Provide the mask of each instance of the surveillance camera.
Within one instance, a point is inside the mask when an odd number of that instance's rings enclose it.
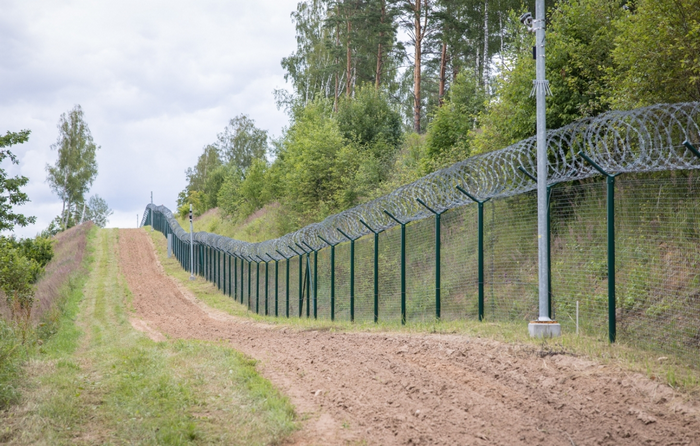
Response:
[[[533,22],[532,14],[529,12],[525,12],[527,13],[522,14],[519,19],[522,24],[528,26],[528,27],[532,25],[532,20]]]

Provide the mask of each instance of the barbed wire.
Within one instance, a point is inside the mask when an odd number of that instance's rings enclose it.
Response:
[[[205,232],[198,232],[193,235],[195,243],[207,245],[224,252],[252,260],[271,257],[278,260],[295,256],[290,246],[297,250],[306,244],[317,251],[328,245],[320,237],[334,244],[348,241],[338,229],[354,239],[371,233],[364,223],[377,233],[399,224],[386,214],[386,210],[403,223],[430,217],[434,214],[419,203],[418,199],[437,212],[471,204],[472,200],[457,190],[457,185],[479,200],[508,197],[534,190],[537,184],[521,170],[536,175],[536,137],[533,136],[501,150],[474,156],[421,178],[386,195],[337,214],[278,238],[256,243],[249,243]],[[700,160],[682,144],[686,140],[698,147],[700,142],[700,102],[661,104],[629,111],[612,111],[593,118],[582,119],[559,129],[547,131],[548,165],[548,184],[584,179],[601,174],[577,154],[582,151],[607,172],[618,173],[700,169]],[[142,220],[142,226],[148,223],[149,212],[159,212],[167,219],[172,230],[178,238],[189,244],[189,233],[183,230],[168,207],[148,204]]]

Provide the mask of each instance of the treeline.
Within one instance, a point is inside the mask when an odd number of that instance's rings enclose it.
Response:
[[[375,197],[437,169],[479,153],[500,149],[535,133],[535,100],[530,94],[534,77],[533,36],[518,20],[521,13],[535,6],[508,0],[347,0],[343,1],[309,0],[300,2],[292,15],[297,31],[297,51],[281,61],[293,91],[276,91],[278,106],[286,108],[291,122],[279,139],[272,140],[244,114],[232,120],[214,144],[206,146],[195,167],[187,171],[188,185],[178,198],[182,210],[193,202],[197,214],[218,206],[224,215],[241,220],[270,203],[280,203],[278,232],[284,233]],[[547,3],[547,75],[553,95],[547,98],[547,128],[557,128],[579,119],[614,109],[628,109],[661,102],[699,101],[700,93],[700,3],[696,0],[565,0]]]

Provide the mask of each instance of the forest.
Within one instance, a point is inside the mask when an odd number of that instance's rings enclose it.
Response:
[[[205,146],[195,165],[186,171],[187,187],[178,195],[178,212],[184,217],[192,203],[197,216],[215,207],[224,219],[241,223],[262,209],[274,210],[274,227],[265,235],[275,237],[382,195],[431,172],[477,154],[501,149],[535,133],[535,99],[530,95],[535,74],[533,55],[534,36],[519,21],[520,14],[534,10],[534,1],[495,0],[303,0],[290,16],[296,28],[296,50],[281,61],[290,90],[275,90],[277,105],[289,115],[289,125],[275,139],[244,113],[234,117],[212,143]],[[613,110],[625,110],[652,104],[700,101],[700,3],[696,0],[562,0],[547,2],[547,76],[552,93],[547,102],[547,128],[556,129],[578,119]]]

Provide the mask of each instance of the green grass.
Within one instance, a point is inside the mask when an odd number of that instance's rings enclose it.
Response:
[[[621,342],[611,345],[606,338],[582,335],[578,336],[573,332],[565,332],[563,336],[554,340],[545,341],[529,338],[526,321],[479,322],[470,320],[411,322],[402,326],[399,321],[361,322],[338,321],[332,322],[327,319],[312,319],[292,317],[288,319],[283,317],[260,316],[219,291],[216,286],[198,277],[196,281],[188,281],[189,273],[183,270],[174,258],[167,259],[167,241],[160,232],[150,232],[154,242],[159,259],[167,273],[187,287],[200,299],[208,305],[234,316],[247,317],[254,320],[282,327],[290,327],[300,330],[320,330],[352,332],[393,332],[411,334],[455,334],[492,339],[507,343],[524,345],[544,353],[555,351],[582,356],[602,363],[621,367],[626,370],[644,373],[650,378],[664,382],[681,391],[696,394],[700,393],[700,372],[679,358],[665,354],[660,361],[661,354]]]
[[[91,272],[82,293],[73,293],[65,306],[64,319],[57,334],[43,345],[41,357],[30,362],[24,400],[6,420],[8,425],[2,437],[12,444],[210,444],[277,444],[297,427],[294,411],[289,401],[256,372],[255,362],[223,344],[185,340],[154,342],[130,326],[130,294],[118,266],[117,240],[118,232],[114,230],[99,230],[90,246],[92,251]]]
[[[279,237],[285,232],[283,227],[279,206],[271,203],[242,221],[237,221],[227,218],[222,218],[218,208],[213,209],[194,219],[194,230],[214,233],[239,240],[250,242],[258,242]],[[177,218],[177,220],[183,229],[189,232],[189,220]]]

